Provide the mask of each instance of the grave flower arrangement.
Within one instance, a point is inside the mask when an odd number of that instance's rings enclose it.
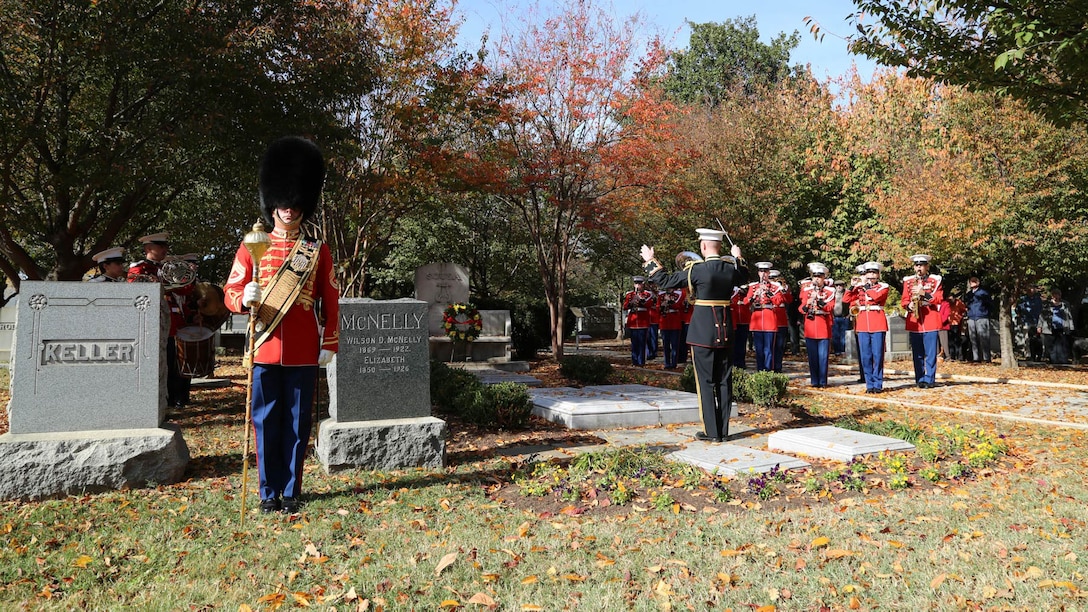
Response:
[[[478,338],[482,330],[482,318],[475,306],[470,303],[452,303],[447,306],[443,313],[443,327],[447,336],[455,341],[472,342]]]

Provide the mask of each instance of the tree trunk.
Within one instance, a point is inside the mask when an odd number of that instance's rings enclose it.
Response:
[[[997,302],[999,306],[999,331],[1002,369],[1018,371],[1018,362],[1015,351],[1014,343],[1013,321],[1011,314],[1015,305],[1015,296],[1013,291],[1006,290],[1001,292]]]

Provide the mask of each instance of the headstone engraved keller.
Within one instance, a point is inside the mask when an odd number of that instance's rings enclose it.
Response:
[[[181,480],[190,455],[178,428],[161,426],[165,416],[165,338],[161,286],[156,283],[25,282],[21,285],[11,366],[11,399],[8,405],[9,432],[0,437],[1,499],[34,498]]]
[[[446,423],[431,416],[429,389],[430,369],[428,347],[427,302],[411,299],[385,300],[345,298],[340,300],[340,350],[327,371],[330,400],[330,417],[319,424],[317,455],[327,470],[332,471],[353,467],[392,469],[407,467],[440,467],[444,464]]]

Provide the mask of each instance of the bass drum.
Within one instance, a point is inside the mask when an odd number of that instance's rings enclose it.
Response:
[[[190,326],[179,329],[175,338],[178,366],[182,376],[193,378],[206,378],[212,376],[215,366],[214,332],[204,327],[198,326]]]

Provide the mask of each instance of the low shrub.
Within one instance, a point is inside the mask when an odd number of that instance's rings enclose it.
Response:
[[[682,390],[691,393],[696,393],[697,391],[695,372],[693,364],[688,363],[685,368],[679,380],[679,383]]]
[[[784,374],[767,371],[762,371],[751,373],[734,367],[733,374],[733,388],[734,396],[739,401],[747,401],[760,406],[773,406],[781,404],[787,395],[788,383],[788,377]]]
[[[490,385],[480,385],[479,389],[469,390],[457,396],[460,414],[466,421],[491,429],[522,429],[528,425],[533,407],[531,398],[525,385],[507,382]]]
[[[571,355],[563,357],[560,361],[560,373],[564,376],[584,384],[601,384],[606,382],[613,373],[613,367],[604,357],[589,355]]]
[[[448,413],[455,413],[462,412],[459,408],[459,396],[465,393],[474,393],[483,387],[478,378],[470,372],[460,368],[452,368],[445,363],[437,360],[431,360],[430,385],[431,402],[439,412]]]

